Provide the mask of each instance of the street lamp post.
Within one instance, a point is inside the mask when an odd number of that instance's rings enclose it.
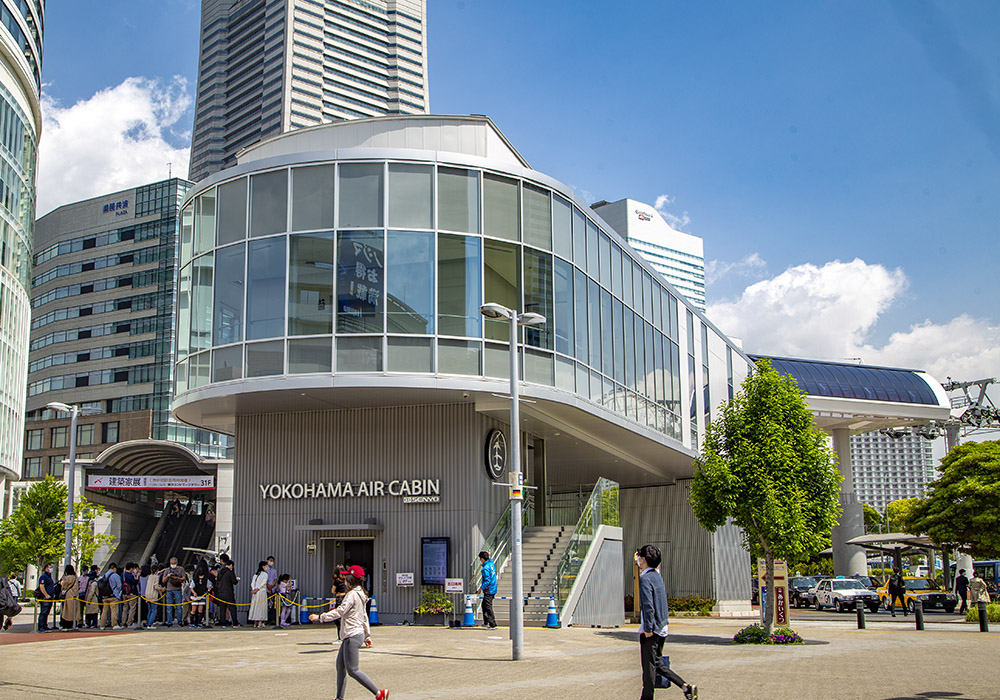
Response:
[[[518,350],[518,327],[546,324],[546,317],[536,313],[520,313],[497,303],[486,303],[479,308],[485,318],[509,320],[510,388],[510,415],[511,503],[512,539],[511,549],[512,567],[512,594],[510,604],[510,623],[512,646],[512,660],[523,659],[523,612],[524,606],[522,568],[522,512],[520,442]]]
[[[77,439],[77,420],[79,414],[88,415],[99,413],[99,409],[83,408],[75,404],[71,405],[59,402],[50,402],[45,407],[58,412],[71,413],[68,490],[65,524],[64,567],[71,564],[72,533],[74,524],[74,512],[75,470]]]

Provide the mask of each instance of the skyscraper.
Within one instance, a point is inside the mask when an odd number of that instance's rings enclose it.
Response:
[[[895,438],[879,432],[870,432],[851,436],[850,441],[854,488],[859,500],[883,512],[887,503],[897,500],[925,496],[926,484],[937,477],[932,442],[918,435],[906,434]]]
[[[239,151],[263,139],[293,129],[346,119],[396,114],[419,114],[428,112],[427,56],[425,12],[427,0],[203,0],[199,73],[189,179],[196,181],[233,164]]]
[[[654,207],[631,199],[624,199],[609,203],[602,200],[591,207],[610,225],[663,276],[701,311],[705,311],[705,272],[703,242],[700,237],[676,230],[667,223]]]
[[[39,100],[44,18],[44,3],[39,0],[21,0],[0,5],[0,104],[0,203],[0,497],[4,480],[17,477],[21,472],[25,395],[31,310],[29,289],[35,204],[35,176],[37,145],[42,123]]]

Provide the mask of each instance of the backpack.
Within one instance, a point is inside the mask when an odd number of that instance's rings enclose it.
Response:
[[[113,589],[107,576],[103,576],[98,581],[98,593],[101,598],[110,598],[114,597]]]

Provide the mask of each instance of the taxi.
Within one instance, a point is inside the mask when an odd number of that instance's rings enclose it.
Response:
[[[904,577],[905,592],[904,603],[907,611],[912,612],[914,608],[914,600],[921,600],[924,610],[940,609],[947,613],[953,613],[959,600],[956,595],[949,593],[932,579],[925,577]],[[889,609],[889,595],[886,583],[877,589],[880,603],[884,609]]]

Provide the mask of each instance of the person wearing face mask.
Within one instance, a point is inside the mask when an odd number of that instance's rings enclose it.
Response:
[[[687,683],[677,674],[661,661],[662,651],[665,639],[668,633],[668,615],[667,598],[664,584],[658,569],[661,562],[661,552],[655,545],[647,544],[639,548],[635,555],[635,561],[639,568],[639,586],[641,609],[640,638],[640,652],[643,686],[641,700],[653,700],[656,676],[666,677],[673,684],[681,688],[687,700],[697,700],[697,687]]]
[[[38,587],[36,590],[36,597],[39,602],[39,614],[37,628],[38,632],[49,632],[48,617],[52,609],[55,590],[55,582],[52,576],[52,564],[46,564],[38,581]]]
[[[267,581],[266,588],[268,601],[267,624],[272,625],[276,624],[275,592],[277,594],[278,574],[275,564],[275,559],[273,555],[269,555],[266,560],[267,566],[266,572],[267,576]]]

